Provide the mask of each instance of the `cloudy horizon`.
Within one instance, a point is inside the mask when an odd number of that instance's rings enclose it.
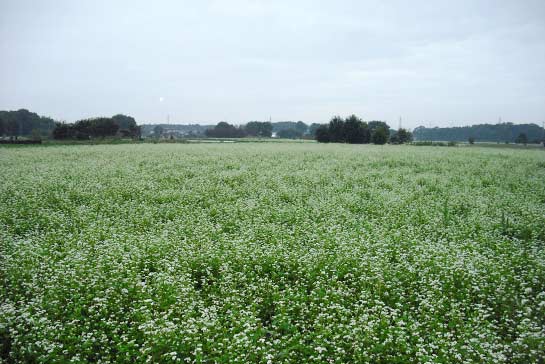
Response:
[[[545,119],[545,2],[536,0],[518,1],[438,1],[434,2],[372,1],[297,1],[160,1],[151,3],[142,1],[7,1],[0,3],[0,78],[4,86],[0,90],[0,110],[24,108],[60,120],[73,121],[83,118],[121,113],[133,116],[140,123],[190,123],[213,124],[222,120],[238,124],[253,120],[326,122],[334,115],[356,114],[366,120],[385,120],[394,128],[402,117],[403,127],[432,126],[452,126],[504,122],[541,124]]]

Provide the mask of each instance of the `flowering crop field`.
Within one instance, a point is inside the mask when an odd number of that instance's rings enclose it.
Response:
[[[545,353],[545,155],[544,151],[467,147],[450,148],[398,146],[319,145],[312,143],[226,143],[222,144],[158,144],[0,148],[0,360],[5,362],[46,363],[84,362],[117,363],[152,362],[217,363],[544,363]]]

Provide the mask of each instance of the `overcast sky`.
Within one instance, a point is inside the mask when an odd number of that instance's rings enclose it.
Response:
[[[357,114],[365,120],[386,120],[395,128],[401,115],[404,127],[464,125],[483,122],[496,123],[499,117],[504,121],[541,123],[545,118],[545,0],[481,1],[477,0],[419,1],[242,1],[150,1],[0,0],[0,110],[25,108],[60,120],[73,121],[82,118],[123,113],[134,116],[138,122],[164,123],[170,114],[170,123],[215,123],[221,120],[238,123],[254,120],[302,120],[308,122],[326,122],[333,115]]]

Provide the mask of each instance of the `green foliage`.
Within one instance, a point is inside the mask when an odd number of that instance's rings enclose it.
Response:
[[[390,143],[395,144],[402,144],[409,143],[412,141],[413,137],[412,138],[412,133],[405,129],[401,128],[400,129],[394,132],[393,133],[390,137]]]
[[[388,140],[388,136],[389,134],[388,130],[384,127],[382,126],[378,126],[372,131],[371,138],[371,142],[374,144],[380,144],[378,145],[386,144]]]
[[[271,137],[272,135],[273,128],[271,123],[269,122],[263,122],[254,121],[247,123],[244,128],[246,133],[248,136],[261,137]]]
[[[332,142],[344,142],[346,141],[345,137],[346,135],[344,127],[345,124],[344,119],[339,116],[335,116],[330,120],[328,129],[329,135],[329,141]]]
[[[524,124],[503,123],[499,124],[483,124],[460,127],[441,128],[437,127],[433,128],[427,128],[421,125],[412,131],[416,140],[421,141],[429,140],[434,141],[457,141],[461,142],[466,141],[470,138],[474,138],[482,142],[515,142],[516,137],[522,133],[526,134],[529,142],[533,142],[537,143],[542,140],[544,133],[543,128],[535,124]]]
[[[14,137],[21,136],[32,136],[34,131],[38,131],[38,134],[43,135],[47,135],[51,133],[55,126],[54,120],[50,118],[41,116],[25,109],[21,109],[16,111],[0,111],[0,136],[5,135]]]
[[[129,116],[118,114],[110,118],[102,117],[79,120],[72,124],[56,122],[52,134],[53,138],[59,140],[65,140],[69,139],[74,140],[88,140],[94,138],[102,138],[115,136],[128,137],[135,139],[141,138],[141,129],[136,123],[135,119]]]
[[[351,115],[345,120],[344,129],[344,137],[347,143],[354,144],[358,144],[369,143],[370,139],[370,132],[366,123],[365,123],[359,118],[355,115]]]
[[[206,130],[205,134],[207,137],[222,138],[240,138],[246,136],[246,133],[243,127],[237,127],[226,122],[219,122],[214,128]]]
[[[526,134],[524,133],[520,133],[515,140],[515,143],[520,144],[524,144],[525,146],[528,142],[528,138]]]
[[[324,127],[321,126],[316,129],[315,134],[315,139],[319,142],[331,142],[355,144],[365,144],[371,142],[371,129],[366,122],[364,122],[354,114],[349,116],[346,120],[339,116],[333,117],[328,124]],[[373,122],[375,127],[379,122]]]
[[[389,133],[390,128],[388,124],[386,122],[380,121],[369,121],[368,123],[368,127],[372,134],[376,129],[380,128],[384,129],[386,131],[386,135],[389,136],[390,132]]]
[[[141,128],[137,124],[134,118],[132,117],[121,114],[117,114],[112,117],[112,119],[119,127],[119,132],[122,136],[126,137],[139,138],[141,137]]]
[[[329,129],[328,125],[320,125],[315,131],[315,138],[318,142],[322,143],[326,143],[330,142]]]
[[[178,144],[174,143],[3,148],[0,154],[0,361],[8,363],[268,363],[541,363],[545,349],[545,167],[542,150],[479,148],[424,148],[282,143]]]
[[[102,138],[115,135],[119,129],[119,126],[113,118],[98,117],[100,118],[95,118],[80,120],[72,124],[56,123],[56,127],[53,131],[53,137],[56,139],[71,139],[86,140],[99,137]]]

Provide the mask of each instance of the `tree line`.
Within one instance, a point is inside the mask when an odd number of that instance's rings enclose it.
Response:
[[[285,121],[273,122],[251,121],[244,125],[238,126],[223,121],[215,125],[209,125],[191,124],[187,125],[175,124],[142,124],[142,136],[157,137],[206,137],[227,138],[250,137],[273,137],[294,139],[307,138],[313,138],[315,131],[320,124],[315,123],[309,124],[302,121]]]
[[[318,126],[315,131],[315,138],[318,142],[325,143],[333,142],[338,143],[363,144],[373,143],[374,144],[384,144],[388,142],[396,144],[403,144],[412,140],[412,134],[405,129],[400,129],[396,131],[391,130],[388,124],[383,121],[372,121],[366,122],[354,114],[346,118],[338,116],[333,117],[328,124],[323,124]]]
[[[118,114],[111,117],[102,117],[85,119],[70,123],[58,122],[48,117],[41,116],[36,113],[23,109],[13,111],[0,111],[0,137],[7,136],[14,140],[20,137],[31,137],[34,139],[40,139],[43,137],[52,137],[55,139],[78,139],[83,140],[92,138],[113,136],[139,138],[141,134],[140,128],[136,123],[135,118],[122,114]]]
[[[439,127],[429,128],[422,126],[416,128],[413,132],[415,140],[424,141],[428,140],[439,141],[468,141],[471,143],[476,141],[489,142],[526,143],[524,142],[538,143],[544,139],[544,129],[536,124],[524,124],[500,123],[498,124],[481,124],[469,126],[440,128]]]
[[[11,138],[23,137],[24,136],[29,137],[31,136],[37,138],[48,135],[55,129],[55,121],[48,117],[40,116],[35,113],[25,109],[20,109],[15,111],[0,111],[0,137],[5,135]]]
[[[405,129],[393,130],[383,121],[364,121],[356,115],[351,115],[346,118],[338,116],[333,117],[328,124],[307,124],[301,121],[285,121],[273,122],[251,121],[244,125],[236,126],[223,121],[215,125],[144,124],[140,128],[133,117],[121,114],[108,117],[89,118],[70,123],[57,122],[51,118],[42,116],[24,109],[13,111],[0,111],[0,137],[7,136],[11,138],[30,137],[37,139],[48,135],[56,139],[78,139],[82,140],[112,136],[138,138],[143,135],[158,137],[202,137],[227,138],[258,137],[268,138],[273,137],[294,139],[313,138],[319,142],[392,144],[400,144],[412,141],[413,137],[418,141],[467,141],[472,144],[477,141],[495,142],[538,143],[545,140],[545,130],[536,124],[515,124],[511,123],[489,124],[481,124],[461,127],[435,128],[418,127],[411,133]]]
[[[80,120],[73,123],[65,123],[57,122],[52,134],[54,139],[62,140],[71,139],[86,140],[94,138],[102,138],[111,136],[115,136],[136,138],[140,138],[140,128],[136,123],[135,118],[121,114],[110,117],[99,117]]]

